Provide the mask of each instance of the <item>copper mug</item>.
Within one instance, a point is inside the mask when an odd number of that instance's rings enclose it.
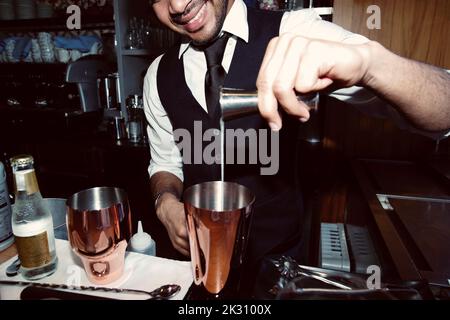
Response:
[[[226,285],[231,272],[236,274],[243,262],[250,228],[252,206],[255,200],[253,193],[247,188],[236,183],[215,181],[197,184],[186,189],[183,197],[185,208],[189,237],[191,258],[195,285],[202,286],[212,295],[218,297]],[[230,292],[238,290],[239,280],[233,286]]]
[[[127,195],[125,191],[121,189],[108,187],[98,187],[81,191],[71,196],[67,202],[67,227],[70,244],[75,253],[81,258],[89,281],[98,284],[106,284],[115,281],[123,274],[125,254],[127,243],[131,236],[131,213]]]

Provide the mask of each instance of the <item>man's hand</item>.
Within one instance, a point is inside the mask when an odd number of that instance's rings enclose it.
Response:
[[[272,39],[269,44],[258,76],[257,83],[260,113],[268,122],[272,129],[278,131],[282,125],[282,121],[278,111],[278,102],[288,114],[298,117],[303,123],[309,119],[309,110],[307,106],[296,99],[296,92],[305,93],[322,90],[333,84],[343,87],[351,86],[361,82],[366,75],[369,66],[369,48],[365,45],[352,45],[320,40],[310,39],[290,34],[284,34],[279,37]]]
[[[164,225],[168,232],[171,241],[176,250],[186,256],[189,256],[189,244],[187,228],[184,207],[183,203],[178,200],[175,196],[169,193],[164,193],[158,202],[158,206],[156,209],[157,216]]]

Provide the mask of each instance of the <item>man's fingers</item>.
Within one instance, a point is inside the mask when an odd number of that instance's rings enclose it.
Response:
[[[306,57],[302,61],[299,67],[299,75],[297,79],[295,84],[295,88],[298,92],[305,93],[323,90],[332,84],[333,80],[324,75],[328,66],[312,59],[307,59]]]
[[[329,54],[330,49],[325,45],[322,42],[313,40],[309,43],[306,51],[301,61],[297,71],[297,78],[295,84],[295,89],[300,92],[304,93],[323,90],[334,82],[328,76],[333,66],[333,61]]]
[[[272,57],[275,51],[279,38],[275,38],[270,41],[265,54],[258,76],[256,84],[258,89],[258,103],[260,114],[268,121],[270,126],[274,130],[281,128],[281,119],[278,114],[277,109],[277,102],[275,97],[272,92],[272,80],[269,73],[267,69],[268,66],[271,62]]]
[[[268,64],[271,59],[274,52],[279,38],[277,37],[272,39],[271,40],[266,49],[266,50],[260,69],[259,76],[261,75],[261,71],[264,71]]]
[[[288,114],[295,115],[305,122],[309,117],[309,108],[304,104],[297,101],[296,92],[307,93],[321,91],[334,84],[342,86],[350,86],[359,82],[364,75],[365,66],[364,59],[365,55],[352,46],[324,40],[310,39],[289,34],[284,34],[269,43],[257,80],[259,111],[273,129],[276,130],[281,128],[281,118],[278,112],[278,102]]]
[[[188,247],[187,249],[184,245],[178,245],[177,243],[173,243],[174,248],[179,252],[185,256],[190,256],[190,252]]]
[[[179,237],[172,243],[176,250],[177,250],[181,253],[186,256],[189,256],[190,254],[189,242],[186,239],[180,238]]]
[[[189,256],[189,244],[185,213],[184,212],[184,205],[181,203],[175,203],[175,205],[163,207],[168,210],[162,216],[162,221],[168,232],[170,240],[174,248],[185,256]]]
[[[184,223],[184,225],[180,225],[175,229],[175,233],[172,238],[171,236],[171,241],[176,250],[187,256],[189,255],[189,244],[187,228],[186,227]]]
[[[294,88],[297,76],[297,71],[304,51],[308,43],[307,38],[298,37],[294,37],[290,43],[284,58],[284,60],[273,86],[273,90],[276,98],[280,104],[287,113],[298,117],[305,121],[310,118],[308,110],[304,104],[298,101]]]
[[[273,86],[278,73],[282,65],[287,50],[293,36],[291,35],[284,35],[281,37],[272,39],[269,44],[258,76],[257,82],[259,106],[259,110],[262,116],[268,121],[269,125],[273,130],[280,130],[282,125],[281,118],[278,112],[278,106],[276,98],[273,91]]]
[[[183,250],[185,255],[189,255],[189,249],[190,251],[189,242],[189,236],[188,234],[186,221],[184,221],[184,222],[179,228],[177,231],[177,235],[178,235],[177,239],[177,243],[179,247]],[[184,215],[184,210],[183,213]]]

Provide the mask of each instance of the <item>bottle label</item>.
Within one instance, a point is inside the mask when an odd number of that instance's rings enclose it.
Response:
[[[34,169],[29,169],[27,170],[15,171],[14,176],[16,191],[25,191],[28,193],[26,194],[31,194],[35,193],[39,191],[37,180]]]
[[[20,261],[22,266],[26,268],[34,268],[42,266],[51,262],[51,258],[48,241],[47,231],[40,233],[40,234],[28,237],[20,237],[16,236],[15,239],[17,249]]]
[[[0,187],[0,242],[9,238],[12,236],[11,213],[12,215],[11,208],[8,197],[8,193],[6,189]]]

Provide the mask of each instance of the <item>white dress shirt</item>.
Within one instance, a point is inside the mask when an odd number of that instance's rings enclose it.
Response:
[[[150,177],[157,172],[166,171],[174,174],[183,182],[182,160],[179,150],[174,141],[172,125],[158,95],[156,74],[162,56],[158,56],[150,66],[144,81],[144,107],[146,116],[150,124],[147,129],[150,143],[151,161],[148,169]],[[288,32],[307,37],[356,44],[368,42],[368,38],[350,32],[334,24],[322,20],[312,8],[284,13],[280,26],[279,34]],[[199,104],[207,111],[204,86],[204,79],[207,71],[206,60],[204,53],[195,49],[187,42],[180,45],[179,58],[183,60],[186,84]],[[248,43],[249,33],[249,28],[247,20],[247,8],[242,0],[235,0],[233,5],[224,22],[222,31],[232,34],[227,44],[222,63],[225,70],[229,70],[238,37]]]

